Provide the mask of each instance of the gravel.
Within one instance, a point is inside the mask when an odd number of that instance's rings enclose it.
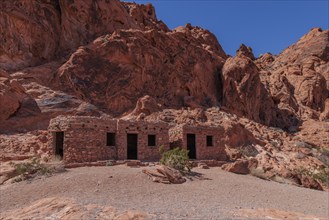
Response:
[[[248,209],[273,209],[291,212],[296,212],[323,218],[329,218],[329,193],[259,179],[252,176],[235,174],[223,171],[219,168],[201,169],[195,168],[194,171],[204,175],[201,179],[194,177],[183,184],[173,185],[154,183],[142,172],[142,168],[132,168],[124,166],[115,166],[111,167],[89,167],[70,169],[66,172],[47,177],[42,177],[29,182],[28,181],[0,186],[0,213],[6,211],[24,207],[40,199],[51,197],[62,197],[74,199],[78,203],[84,205],[90,204],[109,205],[121,210],[134,210],[143,211],[153,214],[162,219],[182,218],[207,219],[234,217],[239,210]]]

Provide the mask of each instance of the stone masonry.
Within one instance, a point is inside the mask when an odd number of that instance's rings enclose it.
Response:
[[[118,159],[123,160],[121,159],[126,159],[127,155],[127,134],[138,134],[138,160],[149,161],[155,160],[159,160],[161,156],[159,152],[159,148],[162,147],[166,150],[169,150],[169,141],[168,126],[165,122],[160,122],[152,123],[144,121],[130,121],[118,120],[118,137],[120,137],[118,140],[117,150],[118,156],[117,154]],[[155,135],[156,139],[156,146],[148,146],[148,135]]]
[[[187,125],[182,126],[181,138],[180,136],[183,149],[187,149],[187,134],[195,134],[195,138],[196,160],[226,160],[225,147],[223,143],[223,138],[225,138],[224,133],[224,128],[216,126]],[[211,137],[212,141],[211,146],[207,146],[207,136]]]
[[[74,116],[70,117],[62,117],[60,116],[50,121],[49,129],[50,143],[55,155],[55,132],[64,132],[64,140],[63,145],[64,151],[63,156],[63,160],[68,163],[85,162],[90,162],[100,160],[116,159],[117,153],[115,147],[110,146],[106,146],[106,132],[116,132],[117,122],[116,120],[108,119],[104,119],[93,117],[78,117]]]
[[[137,160],[152,161],[159,160],[160,156],[159,150],[160,146],[167,150],[169,149],[169,142],[168,127],[166,123],[162,122],[153,123],[144,121],[131,121],[117,120],[109,118],[101,118],[85,116],[60,116],[50,121],[49,129],[49,135],[50,145],[55,155],[56,149],[56,132],[64,132],[63,149],[63,160],[67,163],[73,163],[92,162],[102,160],[122,160],[127,159],[127,134],[138,134],[137,151]],[[107,146],[107,133],[115,133],[115,146]],[[156,135],[155,146],[148,146],[148,134]]]
[[[129,144],[128,135],[135,135],[136,159],[143,161],[156,161],[160,159],[159,148],[163,147],[165,151],[178,146],[189,150],[187,138],[188,134],[192,134],[195,153],[194,159],[201,160],[226,160],[226,156],[224,142],[225,137],[223,128],[219,126],[197,125],[181,125],[174,127],[169,130],[169,125],[164,122],[149,122],[141,120],[136,121],[128,120],[118,120],[104,117],[74,116],[60,116],[51,120],[49,127],[49,142],[55,154],[58,142],[56,134],[62,133],[63,137],[61,145],[63,150],[62,156],[65,163],[77,163],[92,162],[104,160],[124,160],[129,159]],[[149,136],[153,136],[153,143],[151,147],[149,140]],[[111,134],[113,138],[111,143],[107,134]]]

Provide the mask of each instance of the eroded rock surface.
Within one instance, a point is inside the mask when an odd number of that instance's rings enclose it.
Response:
[[[155,12],[153,6],[149,5],[148,6],[126,3],[122,3],[117,0],[100,0],[96,1],[88,0],[76,0],[68,1],[64,0],[46,1],[26,1],[22,0],[6,1],[0,2],[0,31],[1,35],[0,42],[0,66],[5,69],[10,70],[15,70],[44,63],[60,56],[66,55],[81,45],[87,44],[103,34],[109,34],[120,29],[145,29],[145,26],[152,25],[152,28],[158,28],[162,30],[169,30],[163,23],[156,20]]]
[[[255,62],[261,69],[261,78],[272,99],[280,111],[285,111],[287,116],[286,120],[293,126],[296,124],[296,120],[319,119],[321,113],[328,111],[325,103],[328,102],[329,76],[329,30],[324,31],[318,28],[313,29],[296,43],[289,47],[276,57],[274,58],[268,55],[262,57]],[[322,120],[327,117],[325,112],[321,117]],[[274,61],[268,63],[269,59]]]
[[[230,161],[257,159],[256,176],[283,182],[287,181],[313,188],[326,188],[325,184],[308,177],[328,169],[329,117],[329,47],[328,30],[313,29],[298,41],[278,55],[267,53],[258,58],[254,56],[250,47],[242,44],[234,57],[228,57],[214,35],[207,30],[187,24],[171,30],[161,21],[157,20],[154,6],[120,2],[116,0],[77,0],[31,1],[17,0],[13,1],[5,0],[0,3],[0,115],[0,149],[3,154],[1,160],[5,161],[9,158],[24,158],[28,155],[45,155],[49,153],[42,142],[47,139],[45,130],[51,118],[61,115],[83,115],[120,117],[167,122],[172,127],[179,128],[185,124],[209,125],[222,127],[227,156]],[[315,173],[301,172],[302,168]]]
[[[1,122],[15,116],[32,116],[39,113],[40,111],[36,103],[32,97],[27,94],[24,88],[16,79],[12,79],[5,71],[2,71],[0,78],[0,122]]]
[[[59,70],[56,76],[57,82],[65,91],[93,104],[101,107],[103,111],[116,115],[126,112],[133,109],[139,97],[151,94],[154,99],[165,108],[171,107],[179,108],[184,106],[184,97],[191,97],[202,106],[210,106],[219,104],[219,89],[215,83],[219,82],[219,71],[224,62],[225,55],[217,42],[213,45],[208,43],[209,32],[199,28],[185,27],[167,33],[154,30],[147,31],[135,30],[121,30],[98,38],[92,43],[87,46],[79,48]]]

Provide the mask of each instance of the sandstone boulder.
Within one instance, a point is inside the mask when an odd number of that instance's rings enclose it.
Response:
[[[15,80],[10,78],[0,77],[0,121],[3,121],[11,117],[16,116],[29,116],[34,115],[40,112],[40,111],[34,99],[27,94],[26,93],[24,88]]]
[[[257,160],[251,160],[241,159],[232,163],[228,163],[223,165],[222,168],[223,170],[228,171],[233,173],[242,174],[249,174],[250,172],[250,168],[253,167],[257,167]]]

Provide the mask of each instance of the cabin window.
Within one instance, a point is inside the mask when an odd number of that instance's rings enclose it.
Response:
[[[207,144],[208,147],[213,146],[213,136],[206,136],[206,140]]]
[[[106,140],[107,146],[115,146],[116,144],[115,137],[115,133],[107,133],[107,142]]]
[[[148,146],[156,146],[156,135],[148,135]]]

